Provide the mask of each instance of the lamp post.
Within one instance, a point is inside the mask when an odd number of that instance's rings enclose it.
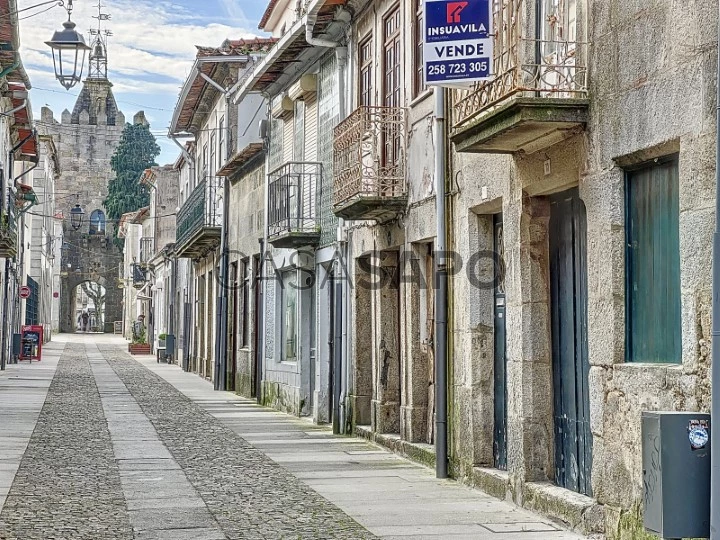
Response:
[[[73,0],[68,0],[67,10],[69,19],[63,23],[63,30],[56,31],[51,40],[45,43],[52,49],[55,77],[67,91],[81,80],[84,67],[86,51],[90,50],[82,35],[75,30],[75,24],[70,19],[73,8]]]
[[[71,219],[71,226],[75,231],[79,230],[82,225],[83,219],[85,212],[81,207],[79,203],[70,211]]]

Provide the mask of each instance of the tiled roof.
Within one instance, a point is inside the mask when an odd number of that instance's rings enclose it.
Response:
[[[19,62],[18,67],[6,75],[8,82],[13,82],[18,83],[29,89],[31,86],[29,78],[20,60],[19,49],[19,33],[18,29],[17,0],[0,0],[0,44],[5,44],[0,47],[0,65],[5,68]]]
[[[17,131],[17,142],[25,140],[19,150],[21,160],[25,160],[37,158],[38,154],[38,141],[37,134],[33,132],[30,103],[22,99],[11,98],[13,109],[20,107],[25,103],[25,106],[16,110],[13,115],[14,119],[14,123],[10,128]],[[22,84],[12,83],[7,86],[12,91],[18,91],[25,90],[25,86]]]
[[[264,71],[253,84],[251,90],[254,91],[260,91],[264,90],[285,74],[289,67],[295,65],[305,50],[312,47],[306,41],[304,32],[300,32],[280,53],[276,50],[268,55],[271,56],[276,55],[267,65]],[[325,3],[319,8],[315,28],[315,34],[322,34],[330,23],[334,20],[336,6],[344,0],[333,0]]]
[[[253,38],[255,39],[226,40],[219,48],[197,46],[196,64],[184,86],[178,103],[176,107],[176,112],[171,130],[176,133],[190,131],[193,126],[193,122],[207,91],[216,93],[217,89],[200,76],[200,72],[211,78],[221,75],[217,72],[224,67],[222,58],[242,58],[255,53],[264,53],[271,49],[277,40],[270,38]],[[217,62],[200,60],[209,58],[220,58]],[[227,84],[227,81],[218,80],[219,85]]]
[[[278,2],[278,0],[270,0],[270,1],[265,11],[262,16],[262,17],[258,26],[259,29],[264,29],[272,13]]]

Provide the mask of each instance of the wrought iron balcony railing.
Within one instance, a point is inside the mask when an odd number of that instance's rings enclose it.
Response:
[[[312,162],[288,162],[268,174],[268,241],[276,247],[298,247],[316,244],[320,237],[320,230],[318,213],[319,189],[322,184],[322,164]]]
[[[18,246],[17,211],[15,204],[15,195],[14,190],[10,189],[6,203],[5,208],[0,208],[0,257],[8,258],[17,255]]]
[[[407,128],[406,109],[397,107],[361,106],[334,129],[334,214],[347,219],[385,219],[404,209],[407,200],[406,179],[406,158]]]
[[[543,98],[585,98],[587,94],[586,44],[577,39],[578,32],[575,0],[547,0],[543,2],[542,11],[538,14],[528,4],[530,0],[494,0],[493,16],[495,32],[494,39],[493,80],[474,84],[471,88],[454,90],[453,127],[458,130],[512,96]]]
[[[223,178],[209,176],[200,182],[183,205],[177,215],[176,241],[179,255],[194,257],[209,249],[213,249],[218,242],[222,221],[223,203],[222,199],[223,189]]]

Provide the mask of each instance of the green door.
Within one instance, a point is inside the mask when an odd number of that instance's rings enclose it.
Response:
[[[587,495],[591,495],[592,437],[590,426],[590,410],[588,384],[589,372],[587,333],[586,217],[584,204],[580,199],[576,188],[551,197],[550,237],[550,260],[552,353],[554,396],[555,464],[555,481],[560,486]]]

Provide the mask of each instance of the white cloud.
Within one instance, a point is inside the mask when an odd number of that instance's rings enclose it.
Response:
[[[193,65],[197,45],[218,47],[226,38],[250,38],[259,34],[249,29],[256,26],[247,20],[238,0],[219,0],[224,12],[212,17],[195,13],[191,9],[168,0],[104,0],[105,12],[111,13],[111,20],[104,25],[113,31],[108,48],[109,79],[113,82],[115,96],[127,118],[132,116],[132,110],[153,109],[148,103],[166,109],[153,118],[153,128],[161,130],[166,128],[181,87]],[[34,87],[51,91],[31,95],[37,115],[40,106],[47,102],[55,111],[56,117],[63,108],[72,108],[79,87],[65,93],[54,79],[52,57],[45,43],[60,26],[67,16],[62,8],[57,7],[46,12],[20,21],[22,59]],[[96,27],[97,3],[87,0],[77,2],[71,18],[88,39],[89,28]],[[163,147],[163,159],[171,161],[178,147],[161,143]],[[37,4],[39,0],[18,0],[18,8],[22,9]],[[44,8],[23,12],[20,16],[28,16]],[[207,11],[207,6],[202,4],[201,11]]]

